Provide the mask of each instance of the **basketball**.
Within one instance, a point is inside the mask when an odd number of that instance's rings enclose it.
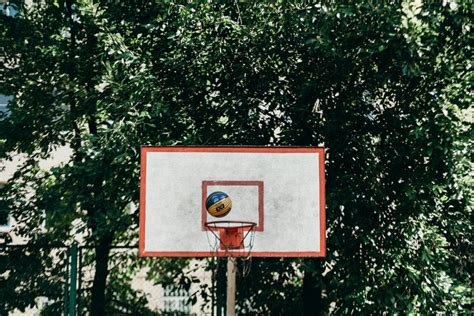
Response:
[[[230,211],[232,207],[232,202],[229,196],[223,192],[217,191],[212,193],[207,197],[206,202],[206,208],[209,214],[215,217],[222,217],[227,215]]]

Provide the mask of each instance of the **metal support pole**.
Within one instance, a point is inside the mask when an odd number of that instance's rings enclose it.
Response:
[[[211,272],[212,273],[211,280],[211,285],[212,289],[211,296],[211,316],[215,316],[216,312],[216,274],[217,276],[216,269],[216,258],[212,257],[211,260],[212,267]]]
[[[69,316],[75,316],[76,314],[76,298],[77,276],[77,257],[78,249],[77,244],[73,244],[70,249],[70,256],[71,260],[70,271],[70,279],[69,302]]]
[[[220,258],[215,258],[217,259],[216,280],[216,316],[221,316],[225,315],[225,295],[223,295],[225,290],[226,284],[226,275],[225,277],[226,271],[225,272],[226,268],[221,264],[222,262],[218,259]]]
[[[236,259],[231,257],[228,257],[227,266],[227,306],[226,310],[227,312],[227,316],[235,316],[235,307],[236,285]]]

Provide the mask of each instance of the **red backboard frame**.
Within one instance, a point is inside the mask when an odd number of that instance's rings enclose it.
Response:
[[[265,257],[324,257],[326,254],[326,229],[325,198],[325,181],[324,148],[318,147],[255,147],[233,146],[206,147],[192,146],[162,146],[158,147],[144,146],[141,149],[140,210],[139,241],[139,255],[145,257],[151,257],[155,256],[166,257],[204,257],[217,255],[209,251],[198,251],[194,252],[182,251],[145,251],[145,226],[146,216],[145,212],[146,206],[146,171],[147,153],[154,152],[213,152],[236,153],[318,153],[320,158],[319,161],[319,188],[320,206],[319,223],[315,223],[319,226],[320,234],[320,251],[300,252],[252,252],[252,256]],[[225,254],[218,253],[217,256],[225,256]],[[263,230],[263,217],[261,230]]]

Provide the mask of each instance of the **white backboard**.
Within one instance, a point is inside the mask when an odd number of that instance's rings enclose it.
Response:
[[[141,155],[140,233],[140,256],[209,256],[217,254],[210,251],[208,236],[204,223],[215,219],[205,211],[205,200],[211,192],[222,191],[228,194],[232,200],[232,209],[226,217],[217,219],[248,221],[257,223],[252,256],[270,257],[275,256],[300,257],[325,256],[325,207],[324,184],[324,149],[311,147],[142,147]]]

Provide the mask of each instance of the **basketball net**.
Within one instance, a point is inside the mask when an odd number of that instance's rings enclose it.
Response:
[[[230,257],[235,261],[237,257],[242,259],[242,275],[245,276],[249,273],[251,265],[251,253],[254,243],[256,223],[252,222],[236,221],[213,221],[204,223],[206,228],[208,243],[209,243],[211,255],[216,258],[225,257]]]

